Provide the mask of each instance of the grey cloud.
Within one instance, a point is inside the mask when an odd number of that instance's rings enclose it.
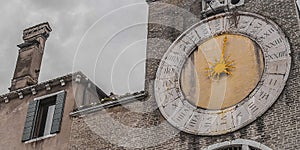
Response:
[[[93,71],[84,71],[87,67],[92,70],[97,58],[89,59],[99,52],[104,43],[109,39],[111,33],[118,32],[125,25],[147,21],[147,11],[146,4],[135,7],[126,8],[132,13],[123,13],[124,17],[120,17],[119,14],[106,17],[96,28],[98,32],[91,33],[87,36],[92,41],[84,41],[88,39],[82,37],[85,33],[97,20],[105,15],[109,12],[125,5],[144,2],[144,0],[92,0],[82,1],[66,0],[62,1],[54,0],[36,0],[24,1],[13,0],[9,1],[0,1],[0,8],[1,12],[0,34],[2,38],[0,41],[0,64],[2,64],[0,68],[0,93],[5,93],[10,85],[10,80],[14,71],[18,48],[15,46],[23,41],[21,39],[23,29],[42,22],[48,21],[53,29],[47,42],[41,69],[40,81],[47,80],[74,71],[81,70],[91,78],[95,75]],[[145,58],[144,53],[134,53],[138,50],[145,52],[145,43],[130,47],[131,54],[122,55],[122,59],[119,60],[117,69],[123,73],[129,71],[133,63],[129,64],[123,63],[121,61],[126,61],[126,57]],[[112,47],[108,47],[103,54],[100,59],[102,59],[101,63],[96,65],[99,70],[105,69],[108,73],[112,71],[110,67],[113,62],[115,57],[123,49]],[[128,39],[132,41],[137,40],[135,37],[146,38],[146,24],[142,27],[137,28],[126,35],[122,35],[122,39]],[[106,73],[94,78],[95,82],[107,92],[112,90],[110,83],[110,75]],[[85,44],[78,49],[82,64],[77,65],[73,70],[73,62],[75,57],[75,53],[82,38]],[[114,85],[119,88],[115,90],[120,93],[125,93],[128,85],[124,82]],[[135,72],[135,76],[144,77],[144,70],[140,68]],[[143,84],[138,82],[137,85],[132,85],[133,90],[142,90]],[[114,74],[114,80],[124,79],[121,75]],[[115,41],[115,43],[110,43],[111,45],[123,43],[119,41]],[[124,48],[129,42],[122,45]],[[95,48],[93,42],[97,43]]]

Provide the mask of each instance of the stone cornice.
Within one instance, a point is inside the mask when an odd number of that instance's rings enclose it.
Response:
[[[102,109],[109,108],[116,106],[118,106],[124,104],[129,103],[140,100],[144,100],[147,96],[147,92],[141,91],[142,92],[137,92],[132,94],[125,97],[120,98],[116,100],[111,101],[104,103],[95,103],[88,106],[85,106],[85,108],[79,108],[73,112],[70,113],[70,116],[77,117],[75,116],[80,116],[102,110]]]
[[[86,76],[81,72],[80,71],[78,72],[72,73],[46,81],[30,86],[24,87],[26,88],[19,89],[15,91],[12,91],[8,93],[0,95],[0,103],[3,102],[7,103],[8,102],[11,100],[16,99],[22,99],[25,97],[23,96],[32,95],[36,95],[38,91],[43,91],[47,90],[48,91],[52,90],[53,87],[61,86],[65,86],[66,84],[67,83],[72,81],[79,82],[87,81],[90,82]]]

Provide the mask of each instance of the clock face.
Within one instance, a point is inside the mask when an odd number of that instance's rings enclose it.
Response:
[[[249,95],[249,94],[257,85],[261,78],[264,68],[264,61],[262,52],[258,45],[250,39],[244,36],[231,34],[224,34],[209,39],[203,43],[199,45],[197,49],[188,57],[181,71],[180,80],[181,87],[184,97],[193,105],[206,109],[223,109],[234,105],[240,102]],[[222,55],[222,50],[224,54]]]
[[[155,97],[161,112],[166,119],[174,126],[183,131],[194,134],[203,135],[218,135],[234,131],[248,124],[264,113],[276,100],[279,96],[283,89],[289,73],[291,61],[289,43],[280,28],[273,22],[259,15],[245,12],[239,12],[235,14],[229,13],[220,14],[206,19],[193,26],[182,34],[170,47],[164,55],[158,68],[155,81]]]

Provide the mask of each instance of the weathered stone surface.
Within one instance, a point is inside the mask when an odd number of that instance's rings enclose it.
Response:
[[[23,88],[27,86],[33,85],[38,83],[38,80],[41,63],[44,51],[45,43],[49,35],[49,34],[52,30],[49,25],[48,23],[41,23],[41,24],[28,28],[23,31],[23,37],[24,43],[18,45],[19,49],[20,48],[16,66],[10,89],[10,91],[15,91],[15,90]]]
[[[134,149],[135,145],[139,149],[202,149],[206,148],[210,145],[227,141],[232,141],[236,139],[244,139],[253,140],[276,150],[284,149],[289,150],[300,149],[300,132],[299,128],[300,104],[300,78],[299,74],[300,60],[300,37],[300,29],[298,22],[297,13],[294,0],[245,0],[245,5],[237,8],[237,10],[250,12],[259,14],[277,23],[284,32],[291,44],[291,55],[292,59],[291,72],[284,90],[277,100],[266,113],[250,124],[234,132],[218,136],[197,136],[178,131],[170,125],[160,126],[166,122],[157,109],[153,112],[136,113],[131,109],[125,109],[127,106],[119,106],[115,108],[106,110],[106,112],[80,118],[73,118],[72,131],[69,146],[70,149]],[[155,24],[149,24],[148,29],[148,37],[153,39],[163,39],[168,42],[163,42],[153,40],[149,40],[148,44],[147,55],[146,81],[145,88],[149,93],[149,98],[154,104],[153,97],[153,80],[156,76],[156,72],[161,58],[173,41],[185,30],[200,20],[202,16],[199,1],[195,0],[158,0],[154,3],[149,3],[149,20],[158,19]],[[189,12],[194,15],[182,17],[181,11],[169,9],[174,6],[178,7]],[[168,25],[160,25],[159,20],[165,20]],[[159,3],[167,3],[175,6],[165,5],[159,7]],[[123,129],[131,129],[131,128],[144,130],[130,130],[126,133]],[[95,131],[111,131],[104,134],[100,134]],[[115,123],[111,124],[107,121],[112,119]],[[156,130],[147,130],[152,127],[157,127]],[[136,131],[137,134],[129,135],[132,131]],[[117,134],[121,137],[112,136]],[[170,27],[169,24],[176,24]],[[170,132],[170,136],[165,135]],[[119,124],[124,126],[115,126]],[[166,136],[166,139],[160,138]],[[154,141],[158,143],[150,143]],[[110,139],[103,138],[110,137]],[[111,136],[108,136],[110,132]]]

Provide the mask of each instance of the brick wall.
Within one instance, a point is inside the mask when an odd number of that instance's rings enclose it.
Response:
[[[235,132],[219,136],[196,136],[180,132],[167,123],[160,113],[153,97],[153,82],[160,59],[164,53],[175,39],[185,30],[202,18],[200,0],[159,0],[154,3],[149,3],[149,17],[147,54],[145,88],[149,93],[148,98],[142,102],[137,102],[108,109],[80,117],[74,117],[73,120],[69,149],[133,149],[134,147],[152,149],[202,149],[212,144],[240,138],[252,140],[259,142],[273,149],[280,150],[284,149],[289,150],[300,149],[300,129],[299,125],[300,115],[300,81],[299,77],[300,55],[300,33],[296,9],[294,0],[245,0],[245,5],[238,8],[238,10],[251,12],[259,14],[275,21],[282,29],[288,38],[291,44],[292,60],[292,70],[284,91],[272,107],[267,112],[252,123],[241,129]]]

